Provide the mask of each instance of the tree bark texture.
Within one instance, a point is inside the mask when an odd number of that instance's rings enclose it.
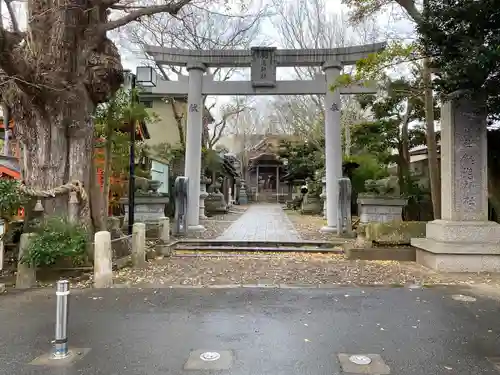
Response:
[[[1,80],[0,92],[4,101],[11,107],[17,135],[23,147],[23,171],[25,185],[42,190],[52,189],[73,180],[80,180],[90,193],[93,151],[93,124],[91,116],[96,104],[105,100],[108,95],[118,89],[122,81],[122,69],[117,49],[103,32],[89,30],[107,21],[104,8],[94,7],[87,13],[89,2],[73,0],[29,0],[28,5],[30,22],[25,44],[13,44],[9,50],[5,44],[9,39],[3,30],[3,49],[0,54]],[[62,214],[67,212],[69,196],[45,199],[44,208],[47,214]],[[89,223],[91,219],[88,213],[83,220]]]
[[[410,165],[409,142],[409,124],[413,108],[412,104],[408,101],[405,115],[402,120],[401,129],[401,135],[398,149],[399,153],[399,157],[398,174],[400,189],[401,193],[408,193],[410,174]]]
[[[427,143],[429,176],[430,182],[431,196],[433,208],[434,219],[441,219],[441,192],[439,166],[439,161],[437,153],[437,146],[434,122],[434,109],[431,74],[430,59],[425,57],[423,64],[423,76],[425,108],[426,137]]]

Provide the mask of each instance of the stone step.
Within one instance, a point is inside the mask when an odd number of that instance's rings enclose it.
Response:
[[[179,245],[173,249],[175,254],[178,255],[182,254],[182,251],[186,251],[205,252],[209,251],[214,252],[270,252],[301,252],[324,253],[328,253],[343,254],[343,249],[339,247],[292,247],[288,246],[276,247],[269,247],[243,246],[210,246],[188,245]]]
[[[338,246],[342,246],[353,242],[353,239],[343,238],[339,238],[326,241],[305,240],[291,241],[276,241],[254,240],[230,240],[210,239],[206,240],[194,239],[182,239],[171,243],[169,247],[176,248],[182,245],[200,246],[204,247],[209,246],[220,246],[243,247],[307,247],[330,248]]]

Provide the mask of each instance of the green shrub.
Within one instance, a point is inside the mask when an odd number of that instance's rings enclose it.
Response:
[[[70,223],[67,219],[59,217],[51,217],[39,223],[34,232],[36,234],[29,243],[26,256],[22,262],[32,264],[35,266],[46,266],[53,265],[59,258],[71,259],[74,265],[81,265],[85,260],[87,246],[89,243],[89,238],[85,228],[77,224]]]
[[[9,219],[16,215],[17,215],[19,208],[23,207],[28,201],[27,197],[19,191],[19,180],[4,179],[0,179],[0,217],[4,219]]]
[[[358,163],[360,166],[353,171],[351,180],[352,184],[353,190],[360,193],[365,191],[365,181],[370,180],[377,180],[388,176],[387,169],[385,165],[381,165],[377,157],[371,154],[360,154],[351,156],[348,160],[354,162]]]

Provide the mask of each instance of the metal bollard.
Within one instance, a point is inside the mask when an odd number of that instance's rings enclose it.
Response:
[[[54,347],[53,357],[56,359],[61,359],[65,358],[69,355],[68,346],[67,328],[68,318],[68,302],[70,293],[68,280],[58,280],[56,288],[56,317],[55,336],[55,340],[53,341]]]

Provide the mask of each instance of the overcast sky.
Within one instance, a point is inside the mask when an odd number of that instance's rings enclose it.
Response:
[[[376,22],[378,27],[384,34],[395,35],[399,38],[403,35],[412,35],[412,25],[402,17],[397,16],[402,14],[389,9],[385,14],[378,16]],[[256,46],[262,45],[273,46],[280,48],[284,47],[282,36],[279,31],[277,25],[279,21],[279,17],[273,17],[263,21],[261,26],[259,35],[255,39],[253,45]],[[348,8],[342,4],[341,0],[325,0],[326,9],[330,16],[340,15],[340,13],[347,22]],[[136,67],[141,64],[141,57],[130,53],[127,49],[121,48],[123,63],[126,68],[135,71]],[[213,111],[215,119],[220,115],[219,110],[221,106],[231,101],[232,97],[217,96],[219,97],[209,98],[211,104],[214,100],[217,104]],[[257,107],[264,112],[271,107],[268,104],[270,97],[255,97]],[[292,69],[280,68],[278,71],[278,79],[295,79]],[[232,75],[231,80],[236,80],[249,79],[250,68]],[[283,0],[291,4],[296,4],[299,0]],[[262,1],[270,5],[272,0],[260,0]],[[385,39],[383,35],[379,35],[378,39]]]
[[[401,16],[401,12],[392,10],[388,10],[385,14],[378,16],[376,20],[377,25],[384,34],[398,37],[411,35],[413,30],[412,25]],[[284,48],[283,39],[276,24],[280,22],[279,17],[273,17],[263,21],[261,25],[260,32],[256,37],[253,44],[255,46],[263,45]],[[137,66],[142,64],[137,48],[133,54],[129,51],[132,47],[128,48],[119,48],[122,55],[122,61],[125,68],[135,72]],[[342,14],[347,21],[348,8],[341,3],[341,0],[323,0],[326,7],[327,17],[334,18],[334,16]],[[219,96],[209,100],[216,101],[217,105],[214,112],[215,117],[217,117],[220,106],[228,102],[232,98]],[[278,69],[278,79],[291,79],[295,78],[292,69]],[[22,5],[18,4],[18,18],[21,25],[26,25],[26,19],[25,4]],[[234,80],[248,79],[250,69],[235,74],[230,78]],[[258,97],[256,99],[262,109],[270,108],[266,104],[271,98],[267,97]],[[287,4],[295,6],[299,0],[280,0],[279,4]],[[260,0],[263,6],[270,6],[273,0]],[[6,23],[10,22],[4,6],[2,13]],[[124,45],[123,40],[117,41],[119,45]],[[384,39],[384,35],[379,35],[378,39]]]

